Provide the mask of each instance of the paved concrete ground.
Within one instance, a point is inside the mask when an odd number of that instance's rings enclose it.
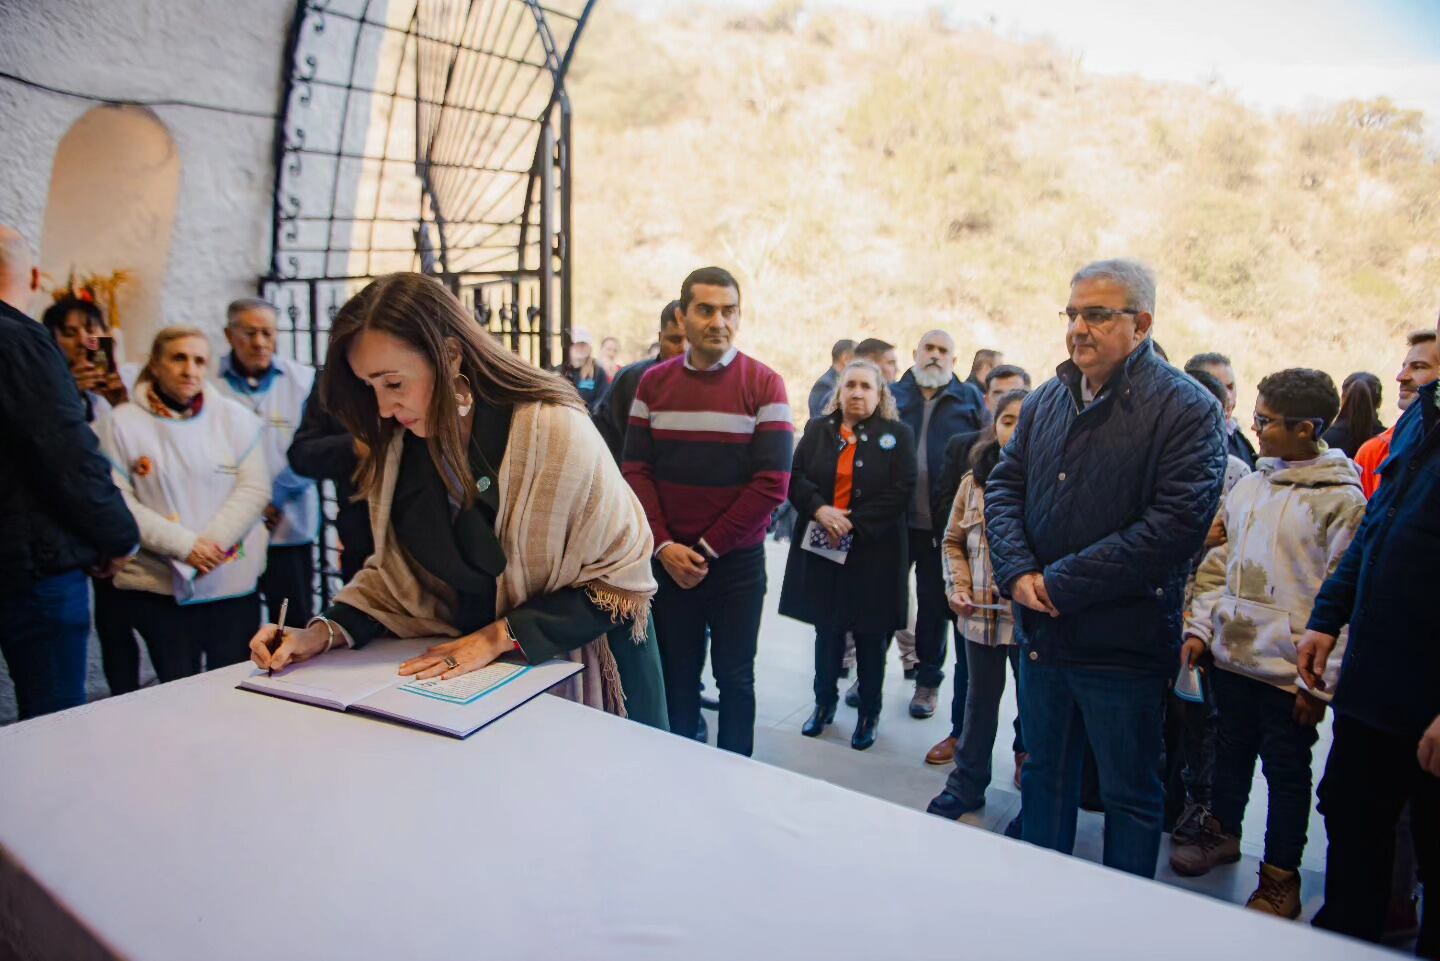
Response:
[[[947,676],[936,717],[921,722],[910,718],[906,709],[913,684],[905,682],[893,646],[888,662],[884,705],[877,744],[867,752],[855,752],[848,744],[856,720],[855,711],[841,704],[835,724],[818,739],[803,738],[798,731],[812,708],[813,632],[806,626],[779,616],[776,611],[787,545],[767,544],[770,583],[757,663],[757,705],[756,759],[921,811],[943,784],[947,769],[927,766],[922,760],[929,747],[948,732],[948,707],[953,689]],[[1263,843],[1266,790],[1257,768],[1257,781],[1245,819],[1242,861],[1201,879],[1181,879],[1168,869],[1169,841],[1161,850],[1159,880],[1238,904],[1253,890]],[[1001,831],[1019,808],[1019,796],[1010,779],[1013,771],[1009,726],[1016,712],[1013,684],[1006,692],[994,756],[994,778],[985,810],[957,825],[955,829]],[[1306,919],[1318,908],[1322,889],[1325,845],[1323,822],[1313,811],[1302,875]],[[1102,817],[1082,812],[1076,854],[1098,862],[1102,846]],[[93,699],[109,694],[99,667],[98,648],[92,637],[89,689]],[[0,724],[14,721],[15,709],[9,676],[0,672]],[[1331,740],[1328,718],[1321,729],[1314,762],[1317,784]],[[147,657],[141,668],[146,684],[155,683]],[[935,865],[917,865],[917,877],[926,876]]]
[[[835,723],[818,739],[803,738],[799,729],[813,708],[813,631],[807,626],[778,615],[777,607],[787,545],[768,544],[769,589],[757,663],[757,707],[756,758],[857,791],[921,810],[943,785],[948,769],[928,766],[922,761],[929,748],[948,733],[952,679],[947,675],[936,716],[923,722],[909,717],[907,708],[914,682],[905,682],[894,646],[887,661],[884,706],[876,745],[866,752],[856,752],[848,744],[856,722],[856,711],[841,704]],[[1168,868],[1169,840],[1163,843],[1158,878],[1165,882],[1241,904],[1254,889],[1263,842],[1267,792],[1257,767],[1256,786],[1244,819],[1243,860],[1200,879],[1181,879]],[[967,817],[956,829],[1001,831],[1019,809],[1020,797],[1011,780],[1014,766],[1010,738],[1016,707],[1013,684],[1007,686],[994,753],[994,776],[985,808],[976,818]],[[1302,891],[1307,919],[1318,909],[1323,883],[1325,840],[1323,821],[1312,809],[1308,843],[1302,869]],[[1081,812],[1076,854],[1098,862],[1102,851],[1103,817]],[[1328,719],[1322,726],[1313,764],[1317,784],[1331,740]]]

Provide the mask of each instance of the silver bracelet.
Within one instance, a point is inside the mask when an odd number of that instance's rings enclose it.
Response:
[[[324,623],[327,629],[327,643],[325,648],[321,654],[327,653],[332,648],[335,637],[335,628],[333,623],[328,618],[318,615],[312,619],[311,624],[317,621]]]

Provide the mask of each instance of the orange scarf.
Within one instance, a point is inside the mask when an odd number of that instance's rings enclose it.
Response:
[[[854,432],[842,422],[839,427],[840,434],[846,445],[840,454],[837,463],[834,497],[834,507],[843,511],[849,508],[853,486],[854,464],[857,447]]]

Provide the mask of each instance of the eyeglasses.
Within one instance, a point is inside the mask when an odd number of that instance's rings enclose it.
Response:
[[[1273,423],[1282,422],[1289,428],[1304,423],[1311,423],[1315,425],[1315,433],[1317,437],[1324,431],[1325,424],[1323,420],[1316,418],[1268,417],[1255,412],[1253,416],[1253,428],[1257,434],[1262,433]]]
[[[1073,324],[1077,318],[1083,320],[1087,327],[1096,326],[1104,326],[1112,322],[1116,317],[1124,315],[1136,315],[1141,311],[1130,309],[1114,309],[1098,307],[1089,307],[1077,310],[1068,307],[1059,312],[1059,317],[1069,324]]]
[[[229,329],[234,332],[244,339],[251,340],[273,340],[275,337],[275,332],[264,328],[252,328],[236,326]]]

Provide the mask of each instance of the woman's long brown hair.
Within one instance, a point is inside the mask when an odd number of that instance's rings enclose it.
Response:
[[[448,374],[450,360],[447,339],[452,338],[460,344],[460,372],[469,380],[476,402],[499,408],[533,401],[584,408],[574,388],[561,377],[537,369],[505,349],[467,313],[458,299],[438,281],[417,273],[393,273],[373,281],[341,307],[332,324],[321,391],[322,404],[370,451],[356,470],[357,501],[378,492],[388,448],[396,432],[404,429],[394,419],[381,419],[374,389],[352,371],[347,354],[358,336],[366,330],[382,332],[399,339],[424,356],[436,374],[427,417],[430,430],[426,442],[431,456],[448,485],[459,484],[451,493],[467,507],[474,503],[474,479],[461,435],[455,392]]]

